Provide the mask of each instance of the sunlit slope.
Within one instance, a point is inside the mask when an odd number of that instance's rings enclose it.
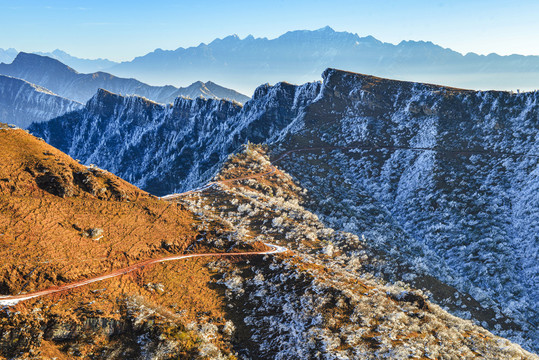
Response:
[[[211,252],[228,250],[232,245],[225,242],[221,250],[205,244],[205,240],[226,235],[226,230],[220,223],[202,224],[180,204],[163,202],[106,171],[83,166],[68,156],[22,130],[12,130],[3,125],[0,129],[0,234],[0,296],[23,294],[101,275],[145,260],[183,253],[189,245],[192,251]],[[200,338],[199,328],[210,321],[224,327],[223,302],[218,292],[210,287],[211,273],[205,266],[209,259],[194,260],[152,265],[125,275],[68,291],[22,302],[11,308],[0,312],[0,358],[99,358],[116,359],[135,358],[146,352],[154,354],[158,359],[173,356],[193,358],[204,344],[225,353],[228,346],[221,341],[222,334],[217,334],[209,340]]]

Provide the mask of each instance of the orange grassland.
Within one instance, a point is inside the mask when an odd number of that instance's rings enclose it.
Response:
[[[22,130],[0,126],[0,259],[0,295],[12,295],[40,290],[107,273],[149,259],[182,253],[197,240],[214,237],[227,230],[219,224],[204,225],[181,204],[162,201],[115,176],[108,172],[95,168],[87,168],[60,151]],[[126,322],[126,304],[135,302],[140,306],[155,309],[151,324],[160,324],[165,336],[186,340],[186,355],[195,342],[192,337],[184,334],[182,324],[203,319],[218,323],[224,322],[224,308],[223,295],[212,284],[212,274],[205,265],[213,259],[193,259],[150,266],[132,273],[65,292],[22,302],[15,306],[16,313],[1,313],[0,318],[0,332],[11,335],[9,344],[0,343],[0,357],[13,355],[12,351],[22,351],[19,355],[37,354],[44,357],[72,358],[72,349],[54,341],[56,329],[75,329],[73,334],[96,334],[86,342],[75,341],[80,356],[88,356],[97,349],[114,349],[116,340],[102,336],[98,329],[87,329],[93,322],[87,319],[100,319],[100,323]],[[43,339],[31,340],[44,329],[48,329]],[[196,245],[190,249],[210,252],[214,250]]]

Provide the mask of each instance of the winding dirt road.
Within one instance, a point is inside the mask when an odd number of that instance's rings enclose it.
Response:
[[[100,281],[120,276],[153,264],[165,262],[197,257],[222,257],[241,256],[268,255],[280,253],[287,251],[286,248],[276,245],[264,243],[273,250],[266,251],[235,253],[209,253],[197,254],[177,255],[156,259],[150,259],[130,266],[125,268],[116,270],[110,273],[96,277],[75,282],[68,284],[34,292],[20,295],[0,296],[0,306],[11,306],[16,304],[21,301],[44,296],[76,288]],[[201,187],[178,194],[173,194],[161,197],[164,200],[169,200],[197,192],[201,192],[210,188],[219,183],[230,183],[236,181],[256,178],[268,175],[273,173],[277,170],[275,166],[271,165],[271,169],[266,172],[232,179],[227,179],[209,183]]]
[[[481,155],[498,156],[521,157],[526,157],[539,158],[539,155],[522,153],[515,153],[495,151],[476,149],[478,150],[459,150],[441,149],[422,147],[386,146],[367,145],[356,145],[352,146],[335,146],[317,147],[293,149],[281,154],[280,156],[272,161],[273,163],[277,163],[290,154],[297,152],[303,152],[329,150],[350,150],[354,149],[367,150],[387,150],[394,151],[398,150],[421,151],[430,151],[456,155]],[[210,182],[204,186],[181,193],[177,193],[166,195],[159,198],[165,200],[169,200],[197,192],[202,192],[214,186],[219,183],[230,183],[236,181],[256,178],[268,175],[273,173],[277,170],[274,165],[270,165],[271,169],[266,172],[243,177]]]
[[[166,195],[159,199],[166,200],[170,200],[187,195],[192,193],[201,192],[210,188],[220,183],[222,184],[229,183],[237,181],[257,178],[269,175],[273,173],[277,170],[275,166],[270,165],[270,169],[266,172],[232,179],[228,179],[216,181],[209,182],[209,183],[201,187],[187,191],[182,193],[178,193]]]
[[[108,274],[88,279],[82,280],[61,286],[53,287],[43,290],[25,294],[8,296],[0,296],[0,306],[11,306],[21,301],[44,296],[76,288],[97,282],[127,274],[131,272],[145,267],[154,264],[191,258],[202,257],[225,257],[242,256],[265,255],[271,255],[285,252],[287,249],[280,246],[266,243],[264,244],[272,249],[271,250],[251,252],[231,253],[207,253],[197,254],[175,255],[156,259],[152,259],[141,262],[122,269],[116,270]]]
[[[30,293],[20,295],[4,296],[0,296],[0,306],[10,306],[22,301],[68,290],[87,285],[96,282],[120,276],[153,264],[190,258],[199,257],[222,257],[239,256],[268,255],[280,253],[287,251],[284,247],[265,243],[273,250],[255,252],[233,253],[207,253],[199,254],[177,255],[156,259],[150,259],[110,273],[105,275],[79,281],[64,285]],[[282,154],[277,158],[273,160],[273,163],[277,163],[287,156],[296,152],[328,150],[345,150],[354,149],[375,150],[384,149],[389,150],[436,151],[454,154],[483,154],[497,156],[520,156],[539,157],[539,155],[510,153],[479,150],[443,150],[431,148],[415,147],[417,148],[392,146],[329,146],[325,147],[302,148],[290,150]],[[229,183],[242,180],[257,178],[269,175],[277,171],[276,167],[270,164],[270,170],[262,173],[242,177],[211,182],[201,187],[181,193],[172,194],[161,197],[162,200],[170,200],[193,193],[204,191],[220,183]]]

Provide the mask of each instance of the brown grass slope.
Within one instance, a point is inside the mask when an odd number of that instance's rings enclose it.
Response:
[[[0,130],[0,146],[2,153],[0,164],[0,254],[4,260],[0,268],[2,276],[0,291],[4,294],[13,294],[23,290],[29,291],[98,274],[164,253],[173,248],[180,252],[193,241],[197,233],[193,227],[194,219],[192,214],[180,206],[163,202],[104,170],[87,168],[61,152],[21,130]],[[49,278],[39,278],[47,274]]]
[[[195,215],[180,204],[164,202],[107,172],[93,167],[87,168],[65,154],[23,131],[1,125],[0,130],[0,272],[0,295],[22,294],[97,276],[146,260],[185,252],[188,247],[193,251],[215,252],[229,250],[233,245],[226,243],[219,249],[206,245],[207,241],[228,234],[226,227],[217,222],[209,224],[199,221]],[[223,298],[210,284],[212,274],[205,265],[209,259],[196,259],[149,266],[142,270],[66,292],[22,302],[13,307],[0,311],[0,358],[116,359],[155,358],[207,358],[200,355],[199,348],[208,344],[212,350],[228,352],[219,332],[209,340],[198,335],[202,325],[209,323],[224,328]]]

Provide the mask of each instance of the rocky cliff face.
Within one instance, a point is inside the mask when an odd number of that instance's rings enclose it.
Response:
[[[124,97],[101,90],[89,101],[84,109],[56,119],[44,126],[36,125],[31,129],[35,133],[45,137],[47,141],[86,163],[94,163],[118,174],[125,179],[158,195],[162,195],[199,186],[214,174],[218,165],[247,141],[262,142],[283,130],[288,124],[288,120],[296,115],[308,100],[316,95],[319,84],[310,84],[300,88],[285,83],[274,87],[262,86],[255,93],[253,99],[244,107],[228,101],[178,98],[173,105],[164,106],[136,97]]]
[[[82,107],[80,103],[61,97],[46,89],[19,79],[7,76],[0,75],[0,122],[13,124],[22,128],[26,128],[33,122],[42,122],[59,116],[67,112],[73,111]]]
[[[198,81],[185,88],[177,88],[173,86],[151,86],[132,78],[120,78],[104,72],[97,72],[89,74],[82,74],[55,59],[35,54],[31,54],[20,52],[11,64],[0,64],[0,74],[17,77],[44,87],[64,97],[85,103],[101,88],[120,94],[141,96],[164,104],[173,102],[179,96],[184,96],[194,98],[201,96],[205,98],[225,98],[243,103],[250,98],[230,89],[225,88],[211,82],[205,83]]]
[[[165,107],[135,98],[125,98],[101,91],[84,109],[31,128],[34,133],[85,162],[94,162],[159,195],[193,187],[207,181],[227,155],[247,141],[270,143],[275,155],[295,149],[280,164],[313,194],[310,209],[316,212],[326,224],[365,237],[376,249],[407,264],[407,269],[393,276],[429,289],[429,281],[424,275],[434,276],[457,290],[449,296],[442,297],[457,315],[473,318],[489,328],[534,349],[536,342],[538,292],[534,284],[538,276],[536,220],[539,214],[536,173],[539,151],[536,144],[539,123],[537,93],[476,92],[431,85],[394,81],[329,69],[323,74],[324,82],[297,86],[281,83],[274,86],[261,86],[243,108],[224,101],[178,99],[173,106]],[[489,309],[488,316],[474,316],[458,294],[469,294],[482,308]]]

